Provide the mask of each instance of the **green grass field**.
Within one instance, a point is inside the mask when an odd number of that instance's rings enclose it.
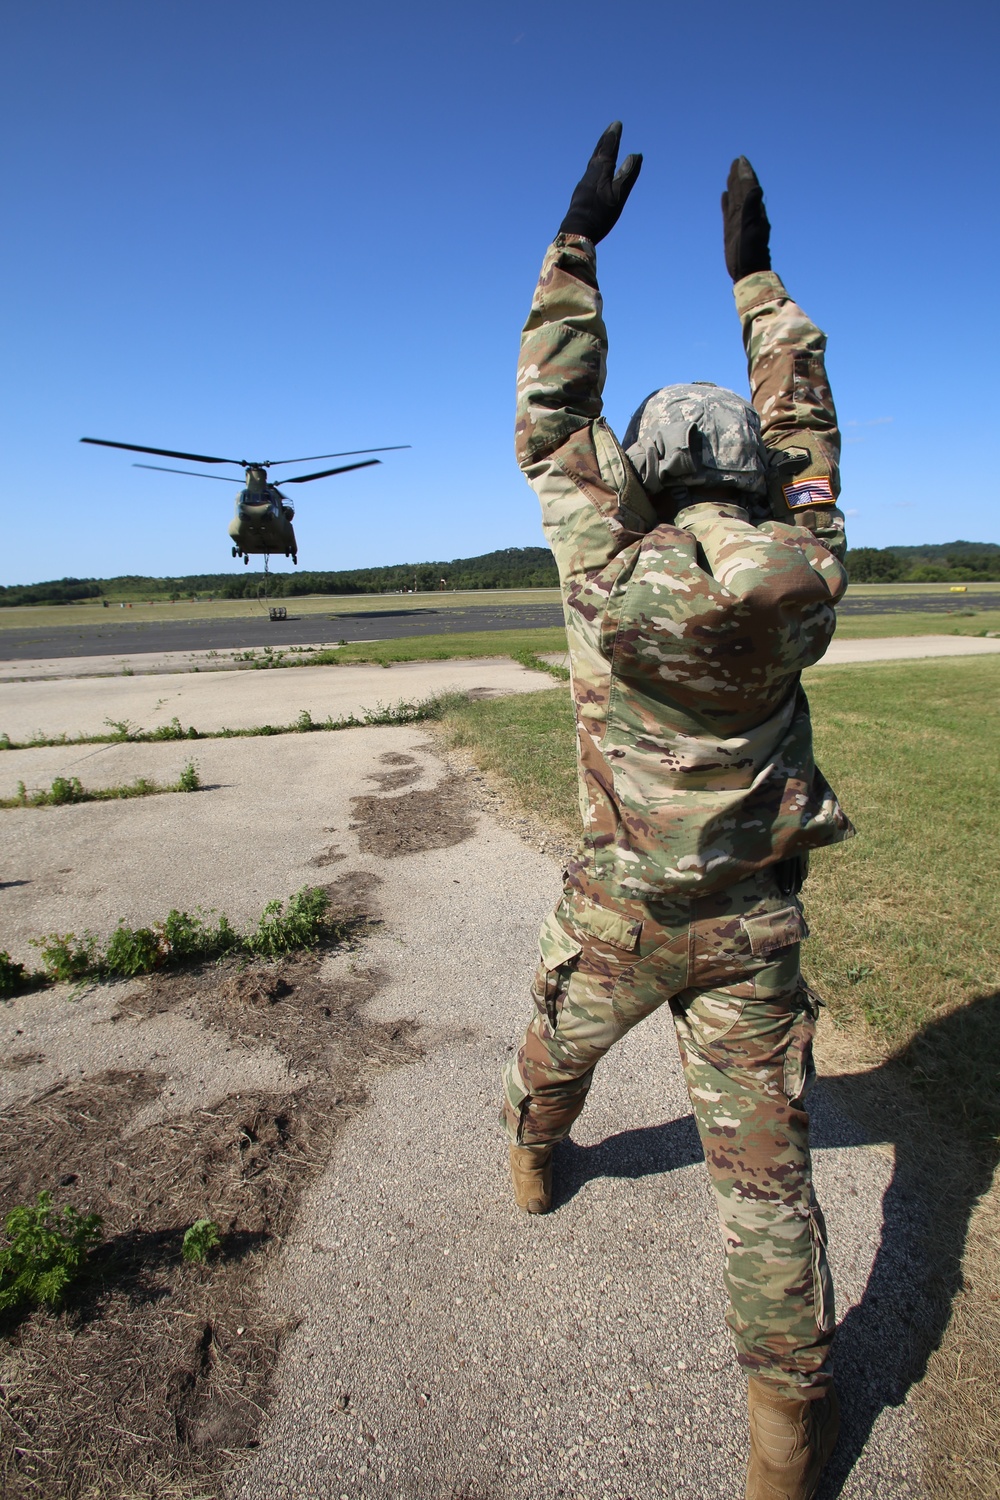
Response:
[[[989,632],[1000,631],[1000,610],[975,610],[971,604],[958,609],[942,604],[942,612],[902,611],[889,614],[853,615],[840,613],[837,626],[837,636],[842,639],[864,639],[922,635],[961,635],[982,636]]]
[[[393,662],[507,655],[523,650],[546,653],[566,650],[566,637],[563,627],[547,627],[536,629],[440,634],[352,644],[325,652],[297,652],[283,659],[283,665],[308,665],[356,662]],[[962,635],[983,636],[988,631],[1000,631],[1000,611],[982,611],[970,616],[906,613],[862,618],[840,617],[837,633],[840,639],[878,639],[917,635]]]
[[[566,635],[562,626],[538,629],[458,633],[404,638],[368,643],[353,643],[333,650],[297,655],[290,660],[286,658],[284,664],[312,665],[358,663],[378,663],[389,665],[394,662],[428,661],[475,657],[510,656],[527,651],[533,653],[566,651]]]
[[[814,855],[805,901],[813,936],[804,948],[804,966],[839,1026],[871,1028],[888,1048],[903,1048],[942,1017],[1000,988],[1000,820],[997,815],[1000,730],[1000,657],[831,667],[807,673],[819,760],[859,830],[857,838]],[[445,725],[453,743],[467,747],[482,768],[505,781],[531,813],[565,830],[577,830],[573,721],[567,690],[556,688],[536,694],[472,703],[451,712]],[[948,1054],[913,1062],[934,1083],[962,1081],[961,1094],[948,1092],[948,1109],[963,1116],[971,1137],[995,1139],[1000,1132],[1000,1037],[980,1034],[996,1011],[972,1011],[968,1023],[949,1027]]]

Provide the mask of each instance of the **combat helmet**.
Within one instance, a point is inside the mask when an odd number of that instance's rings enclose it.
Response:
[[[736,393],[708,382],[669,385],[650,394],[632,416],[622,444],[648,495],[678,504],[697,499],[699,491],[712,493],[713,498],[731,494],[734,502],[752,506],[766,497],[768,461],[762,441],[760,419],[754,407]]]

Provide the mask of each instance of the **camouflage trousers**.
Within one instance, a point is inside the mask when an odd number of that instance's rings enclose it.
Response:
[[[517,1053],[504,1070],[504,1118],[511,1140],[528,1146],[565,1138],[584,1105],[597,1061],[637,1023],[667,1003],[673,1016],[684,1073],[722,1224],[729,1323],[740,1364],[791,1398],[820,1397],[831,1379],[829,1353],[835,1318],[823,1216],[813,1192],[805,1099],[813,1079],[812,1046],[818,1001],[799,976],[799,944],[807,933],[797,898],[779,887],[779,866],[718,893],[695,900],[648,904],[612,897],[600,887],[573,883],[541,928],[539,965],[533,987],[535,1011]]]

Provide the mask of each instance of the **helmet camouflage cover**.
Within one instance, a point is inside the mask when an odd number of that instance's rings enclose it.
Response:
[[[748,402],[733,391],[704,382],[666,386],[649,395],[632,416],[622,444],[647,493],[682,500],[685,492],[706,489],[734,492],[734,499],[765,496],[767,461],[762,442],[759,414]]]

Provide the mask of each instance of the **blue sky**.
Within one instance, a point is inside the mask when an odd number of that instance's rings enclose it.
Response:
[[[775,269],[830,338],[829,365],[844,429],[844,499],[855,545],[998,539],[997,434],[997,6],[985,4],[770,5],[647,3],[506,4],[213,0],[34,0],[3,9],[4,344],[2,427],[6,475],[0,583],[132,572],[166,575],[229,569],[230,496],[222,485],[132,469],[127,455],[78,445],[83,434],[233,456],[282,457],[394,443],[414,445],[376,468],[297,489],[300,566],[324,569],[458,556],[541,541],[535,501],[512,462],[512,393],[517,341],[541,258],[600,130],[615,116],[625,121],[624,149],[645,152],[643,176],[598,260],[611,338],[607,415],[620,433],[637,401],[660,383],[705,378],[746,390],[745,364],[722,255],[718,200],[732,155],[747,153],[766,187]]]

